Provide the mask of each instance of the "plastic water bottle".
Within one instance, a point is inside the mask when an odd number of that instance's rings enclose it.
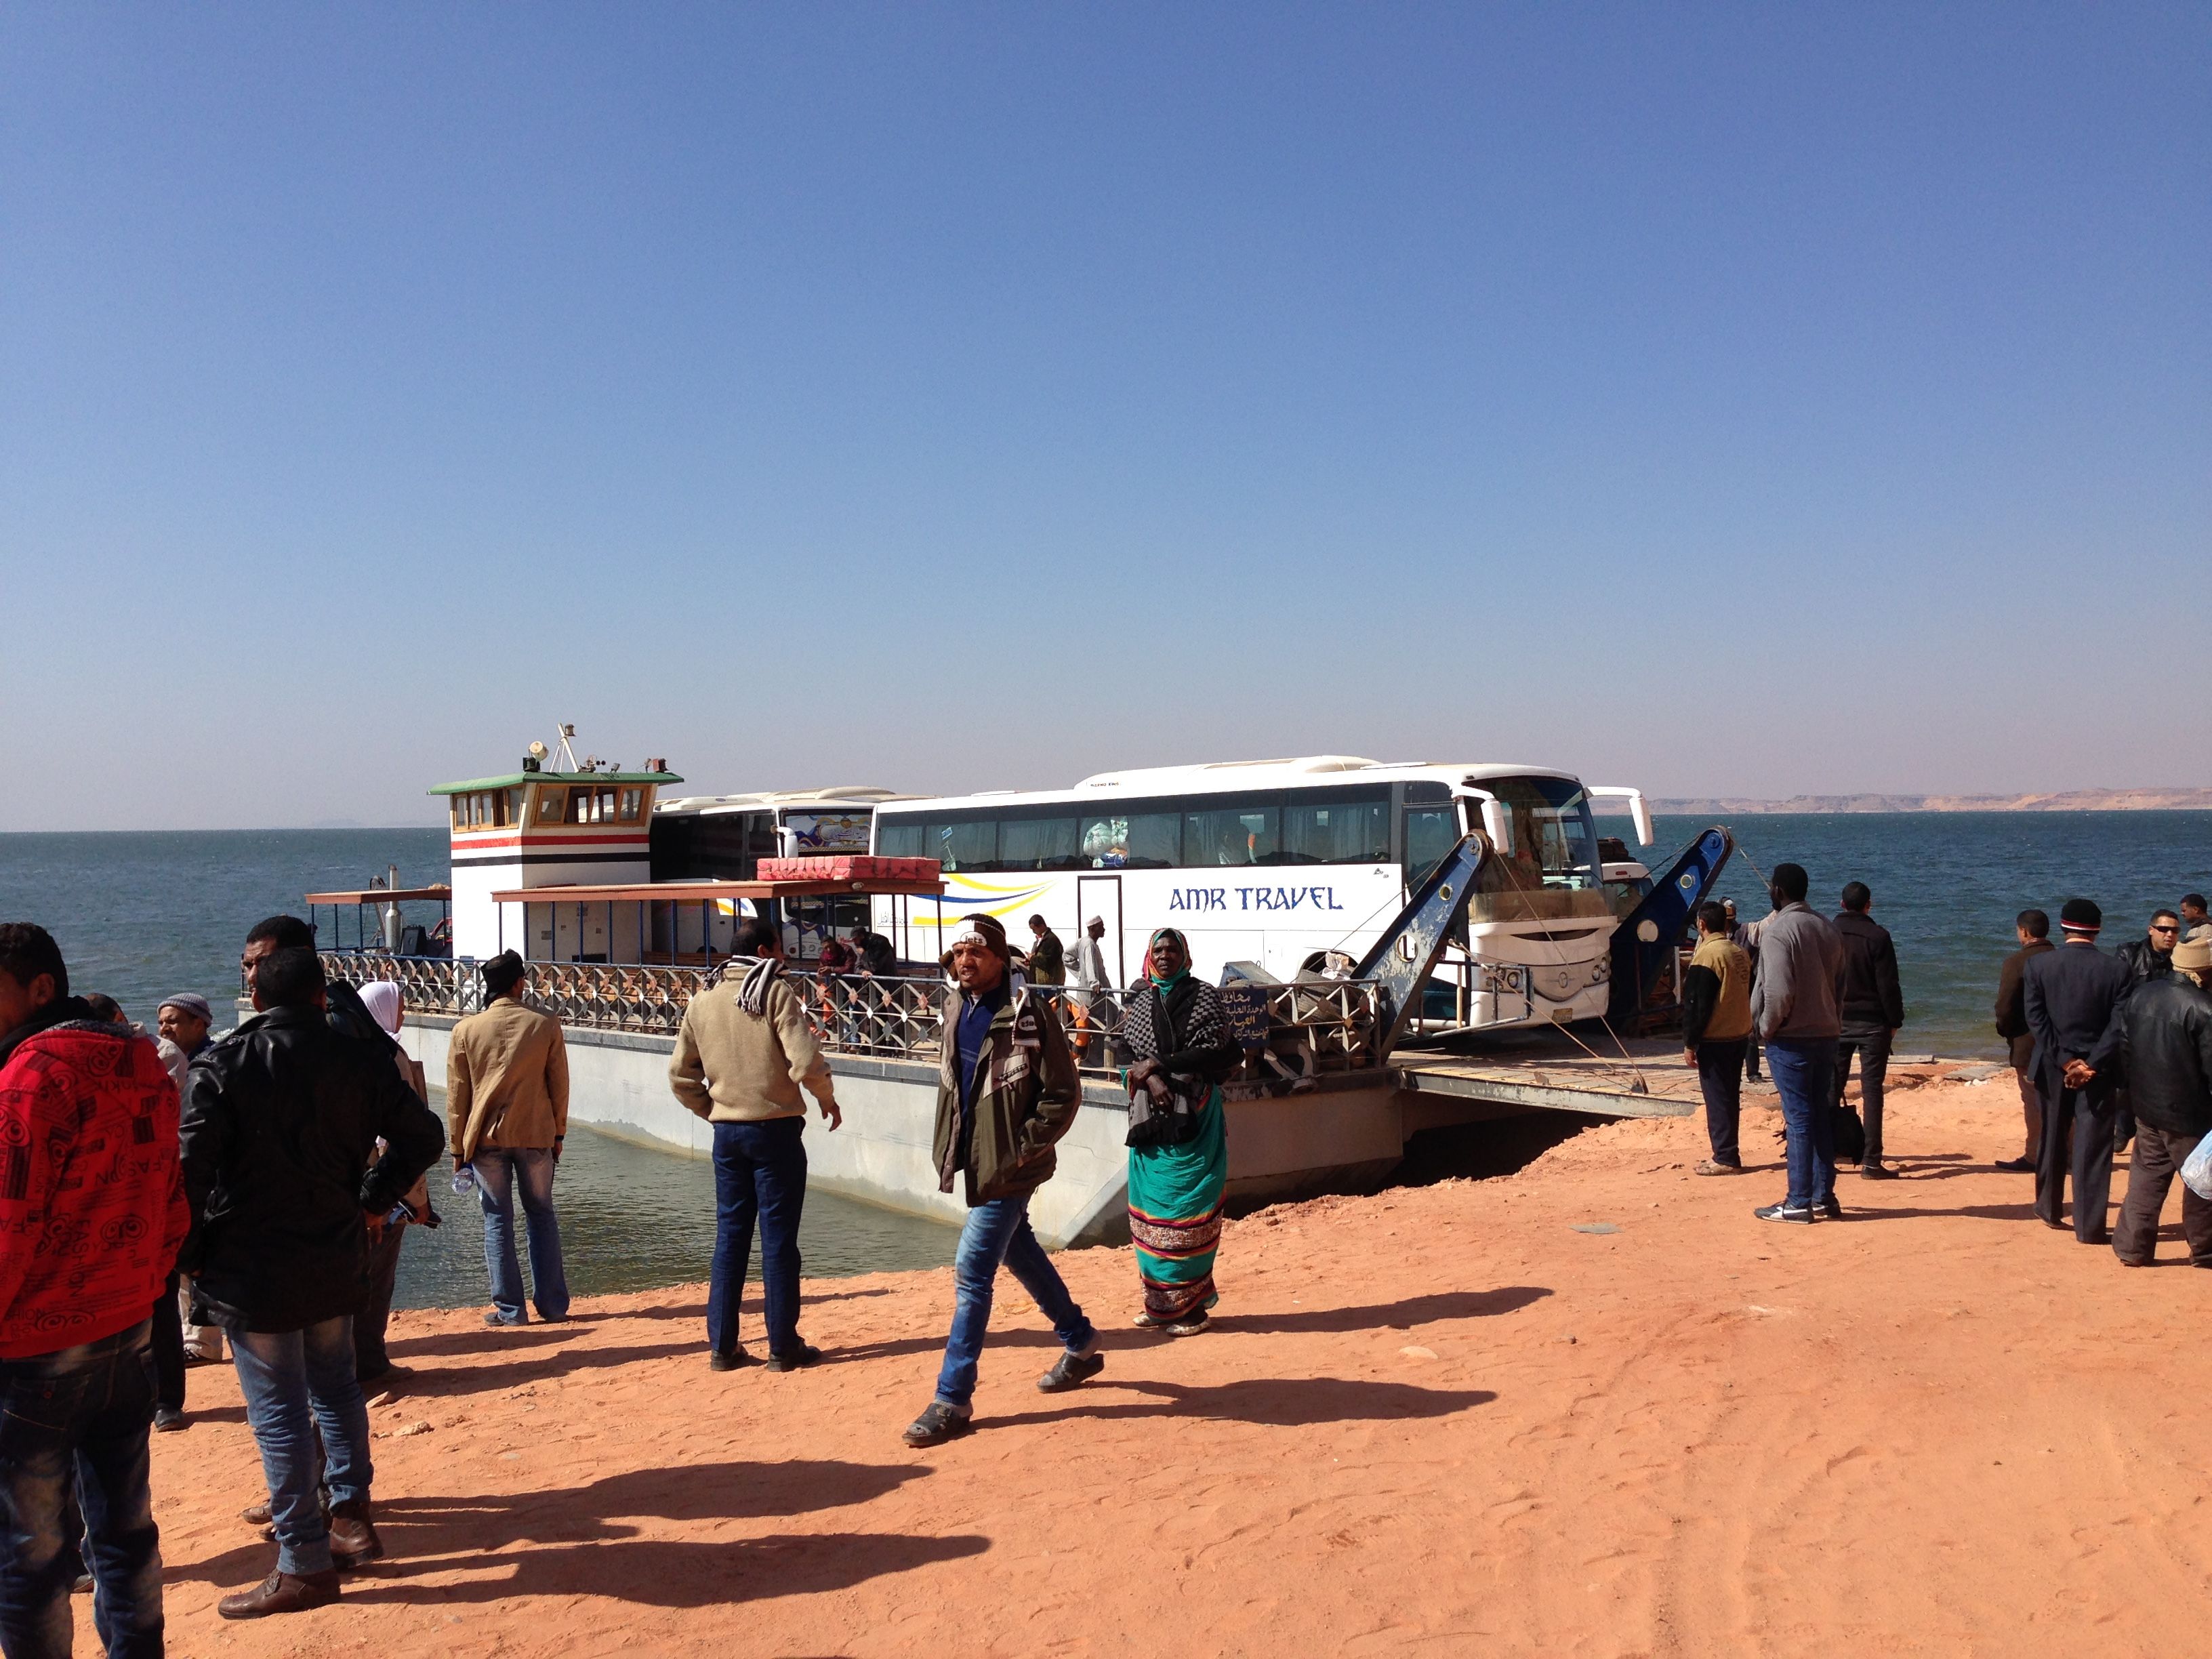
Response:
[[[474,1195],[477,1188],[477,1181],[472,1164],[464,1164],[456,1170],[451,1182],[451,1189],[456,1197],[465,1198]]]

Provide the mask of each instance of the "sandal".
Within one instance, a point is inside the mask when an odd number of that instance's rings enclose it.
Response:
[[[917,1449],[935,1446],[972,1431],[971,1416],[942,1401],[933,1401],[904,1431],[902,1437],[906,1445]]]

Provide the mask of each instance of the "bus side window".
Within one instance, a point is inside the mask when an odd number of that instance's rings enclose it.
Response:
[[[1438,809],[1413,809],[1405,812],[1405,869],[1408,887],[1417,886],[1451,850],[1460,838],[1456,810],[1448,807]]]

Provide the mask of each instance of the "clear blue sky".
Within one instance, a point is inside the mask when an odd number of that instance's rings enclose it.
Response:
[[[1056,785],[1105,767],[1314,751],[1552,763],[1662,793],[2011,789],[2211,781],[2212,12],[2202,7],[296,6],[15,7],[0,23],[0,829],[426,821],[425,784],[502,769],[563,718],[603,757],[665,755],[702,791],[874,781],[916,790]]]

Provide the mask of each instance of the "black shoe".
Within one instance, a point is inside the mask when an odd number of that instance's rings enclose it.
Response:
[[[501,1314],[495,1308],[483,1314],[483,1323],[488,1327],[497,1328],[514,1328],[523,1326],[528,1322],[527,1314],[522,1314],[510,1318]]]
[[[732,1352],[710,1352],[709,1370],[716,1372],[733,1370],[757,1363],[744,1347],[740,1346]]]
[[[785,1372],[813,1366],[820,1361],[822,1355],[820,1349],[803,1343],[785,1353],[772,1353],[765,1367],[771,1372]]]
[[[970,1415],[941,1401],[933,1401],[903,1432],[903,1443],[916,1449],[933,1446],[969,1433],[973,1429]]]
[[[1843,1213],[1839,1202],[1832,1194],[1816,1206],[1820,1215],[1830,1220],[1842,1220]]]
[[[158,1405],[154,1414],[152,1427],[158,1431],[180,1431],[187,1426],[184,1413],[177,1407]]]
[[[2034,1173],[2038,1167],[2036,1160],[2023,1158],[2020,1158],[1996,1160],[1992,1166],[1998,1170],[2016,1173]]]
[[[1758,1208],[1754,1212],[1755,1218],[1767,1221],[1811,1224],[1815,1218],[1814,1212],[1809,1206],[1795,1206],[1784,1202]]]
[[[1050,1394],[1071,1389],[1102,1372],[1105,1363],[1103,1354],[1094,1352],[1087,1356],[1080,1356],[1064,1351],[1050,1369],[1037,1379],[1037,1391]]]
[[[1867,1163],[1861,1165],[1860,1173],[1863,1179],[1884,1180],[1898,1178],[1898,1172],[1879,1163]]]

